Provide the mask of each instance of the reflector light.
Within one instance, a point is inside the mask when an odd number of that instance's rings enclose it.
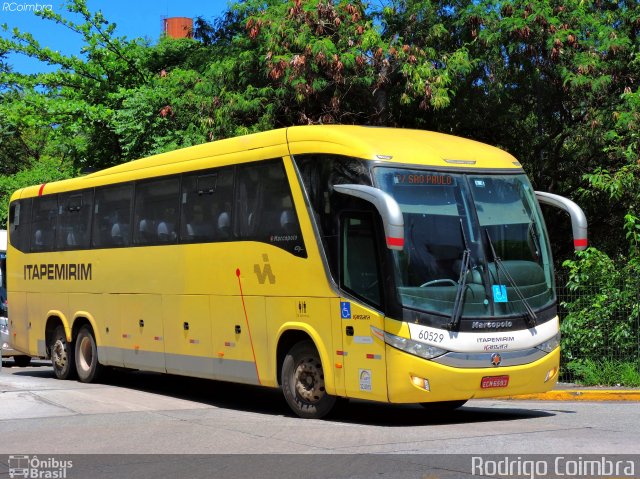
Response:
[[[411,381],[413,385],[421,389],[423,389],[427,391],[430,391],[430,387],[428,379],[415,376],[411,376]]]
[[[404,245],[404,238],[400,238],[388,237],[386,239],[388,247],[389,246],[394,246],[403,247]]]
[[[558,368],[554,368],[556,367],[553,368],[547,372],[544,382],[546,383],[547,382],[555,377],[558,371]]]

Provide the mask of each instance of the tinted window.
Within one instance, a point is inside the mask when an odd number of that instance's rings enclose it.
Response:
[[[73,192],[59,195],[59,212],[58,225],[56,237],[56,249],[62,250],[67,249],[84,249],[89,247],[90,241],[90,231],[92,208],[93,190],[85,190],[87,191]]]
[[[126,246],[130,244],[130,217],[132,193],[132,184],[127,184],[100,188],[96,190],[92,234],[92,246],[99,248],[103,247]]]
[[[235,216],[238,226],[238,231],[240,239],[252,240],[266,242],[302,257],[306,257],[306,253],[285,170],[281,161],[241,165],[238,170],[238,190]]]
[[[371,176],[366,161],[354,158],[334,155],[299,155],[295,159],[306,193],[316,218],[316,222],[320,230],[321,240],[327,256],[331,273],[336,281],[338,277],[338,218],[341,211],[362,209],[364,202],[349,196],[335,193],[332,185],[339,184],[355,184],[372,185]]]
[[[31,208],[32,200],[30,199],[15,201],[10,205],[9,216],[9,238],[13,246],[17,249],[24,252],[28,251],[29,247],[29,231],[31,212]]]
[[[153,244],[175,243],[177,239],[177,231],[179,218],[178,207],[179,191],[180,187],[179,178],[160,179],[136,184],[136,192],[134,222],[134,244],[146,245]]]
[[[369,303],[377,306],[381,305],[381,288],[380,273],[378,267],[375,233],[371,216],[358,215],[354,217],[347,216],[343,219],[342,230],[342,256],[341,287],[364,299]]]
[[[32,252],[49,251],[54,250],[58,207],[57,195],[48,195],[39,197],[33,199],[33,206],[30,244]]]
[[[222,169],[210,172],[187,176],[183,177],[182,196],[182,216],[180,238],[182,242],[226,241],[232,238],[232,231],[233,168],[222,168]]]

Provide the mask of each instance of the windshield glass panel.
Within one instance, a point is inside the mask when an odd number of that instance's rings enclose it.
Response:
[[[528,303],[535,310],[543,307],[554,300],[553,287],[552,263],[547,234],[533,189],[525,175],[509,176],[469,176],[468,180],[483,237],[487,244],[488,271],[492,287],[499,286],[506,291],[506,301],[501,297],[496,300],[497,315],[522,312],[525,308],[514,289],[517,286]],[[508,277],[513,278],[514,286]]]
[[[394,251],[395,274],[399,298],[404,307],[448,316],[452,315],[457,301],[463,317],[508,316],[525,314],[527,308],[520,297],[520,293],[534,311],[551,304],[554,300],[548,240],[533,191],[525,175],[470,175],[409,169],[376,167],[373,171],[377,186],[394,197],[403,212],[405,228],[405,246],[403,251]],[[464,293],[458,291],[464,282]]]

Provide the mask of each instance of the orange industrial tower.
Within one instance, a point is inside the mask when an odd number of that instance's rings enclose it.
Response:
[[[191,38],[193,31],[193,19],[185,17],[171,17],[169,18],[163,18],[163,30],[166,35],[172,38]]]

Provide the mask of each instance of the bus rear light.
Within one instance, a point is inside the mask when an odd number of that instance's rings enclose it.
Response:
[[[558,372],[558,368],[554,367],[555,368],[550,369],[547,373],[544,381],[545,383],[552,379],[556,376]]]
[[[413,385],[421,389],[423,389],[427,391],[430,391],[430,386],[429,381],[427,378],[423,378],[411,375],[411,381]]]

